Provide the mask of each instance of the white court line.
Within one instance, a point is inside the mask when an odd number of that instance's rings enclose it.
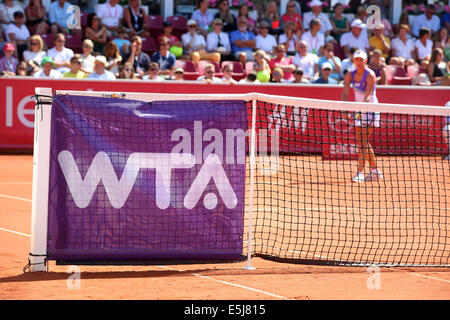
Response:
[[[3,231],[11,233],[16,234],[27,237],[31,237],[31,235],[23,233],[8,229],[0,227],[0,231]]]
[[[436,277],[430,276],[425,275],[413,272],[412,274],[416,276],[422,277],[424,278],[428,278],[428,279],[440,281],[450,283],[450,280],[448,280]]]
[[[33,202],[31,201],[33,200],[29,199],[18,197],[2,194],[0,194],[0,198],[1,197],[9,199],[20,200],[20,201]]]
[[[201,278],[206,279],[223,284],[236,287],[254,292],[259,293],[279,299],[288,300],[293,300],[286,297],[272,293],[265,291],[246,286],[237,284],[222,280],[215,279],[211,277],[203,275],[196,273],[192,273],[193,276]],[[180,272],[184,272],[187,270],[181,270],[166,266],[159,266],[157,267]]]

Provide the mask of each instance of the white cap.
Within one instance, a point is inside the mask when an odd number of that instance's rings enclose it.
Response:
[[[356,19],[352,21],[351,26],[352,27],[364,28],[365,26],[365,25],[360,19]]]
[[[359,58],[357,57],[364,59],[364,60],[367,59],[367,55],[364,51],[359,49],[360,50],[355,51],[354,55],[353,53],[353,58]]]
[[[104,64],[105,66],[107,65],[107,61],[105,56],[101,55],[99,55],[95,57],[95,62],[99,62]]]
[[[194,24],[197,25],[197,21],[193,19],[189,19],[187,22],[187,26],[194,25]]]
[[[324,4],[319,0],[313,0],[312,2],[311,0],[310,7],[318,6],[322,6]]]
[[[322,69],[327,69],[327,68],[331,70],[333,69],[331,64],[328,62],[326,62],[322,64],[321,69],[324,70]]]

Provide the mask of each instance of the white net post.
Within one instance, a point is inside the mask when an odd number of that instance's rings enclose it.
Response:
[[[253,209],[254,187],[255,164],[256,162],[256,110],[257,106],[256,102],[256,98],[252,98],[252,124],[251,128],[250,151],[250,170],[249,193],[248,221],[248,233],[247,266],[243,269],[252,270],[256,269],[251,265],[252,257],[252,248],[253,226]]]
[[[51,102],[52,90],[49,88],[36,88],[35,92],[37,97],[41,103],[36,103],[35,112],[34,144],[33,157],[33,174],[32,197],[31,244],[29,258],[29,267],[31,272],[46,271],[47,237],[48,201],[49,187],[49,173],[50,151],[51,107]]]

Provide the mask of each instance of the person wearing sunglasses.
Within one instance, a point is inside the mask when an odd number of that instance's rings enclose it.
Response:
[[[76,54],[71,58],[70,62],[71,68],[70,66],[70,71],[67,72],[62,75],[63,78],[86,79],[88,75],[84,72],[81,70],[82,64],[82,60],[81,55],[77,54]]]
[[[206,64],[204,68],[203,75],[202,75],[196,79],[199,81],[202,81],[210,83],[222,83],[222,80],[219,78],[214,76],[215,72],[215,66],[212,64]]]
[[[132,63],[126,62],[121,66],[118,78],[121,79],[132,79],[134,80],[139,79],[135,76],[135,72]]]
[[[46,53],[43,49],[44,45],[42,37],[39,35],[34,35],[29,38],[28,43],[28,48],[30,49],[24,51],[23,55],[23,59],[27,64],[28,71],[31,75],[38,71],[39,71],[42,60],[45,57]]]
[[[47,55],[53,59],[56,70],[62,74],[70,70],[70,60],[74,55],[73,50],[65,47],[65,42],[66,36],[62,33],[60,33],[55,36],[54,41],[54,47],[47,51]]]
[[[162,36],[159,43],[159,50],[153,53],[151,57],[151,61],[158,63],[159,67],[159,75],[166,77],[170,77],[175,66],[176,58],[174,54],[169,51],[170,47],[170,42],[168,38]]]

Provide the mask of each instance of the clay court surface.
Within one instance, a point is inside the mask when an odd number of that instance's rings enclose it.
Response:
[[[199,300],[277,300],[370,299],[391,299],[448,300],[450,296],[450,268],[429,268],[407,267],[371,269],[360,267],[343,267],[280,263],[254,258],[252,263],[256,270],[244,270],[245,262],[208,265],[202,264],[179,265],[131,266],[80,266],[80,287],[71,288],[69,276],[73,275],[69,266],[56,266],[54,262],[50,262],[49,271],[30,274],[23,274],[23,268],[27,262],[30,245],[32,175],[32,164],[33,160],[31,155],[0,155],[0,300],[35,299],[94,299]],[[329,176],[330,182],[335,178]]]

